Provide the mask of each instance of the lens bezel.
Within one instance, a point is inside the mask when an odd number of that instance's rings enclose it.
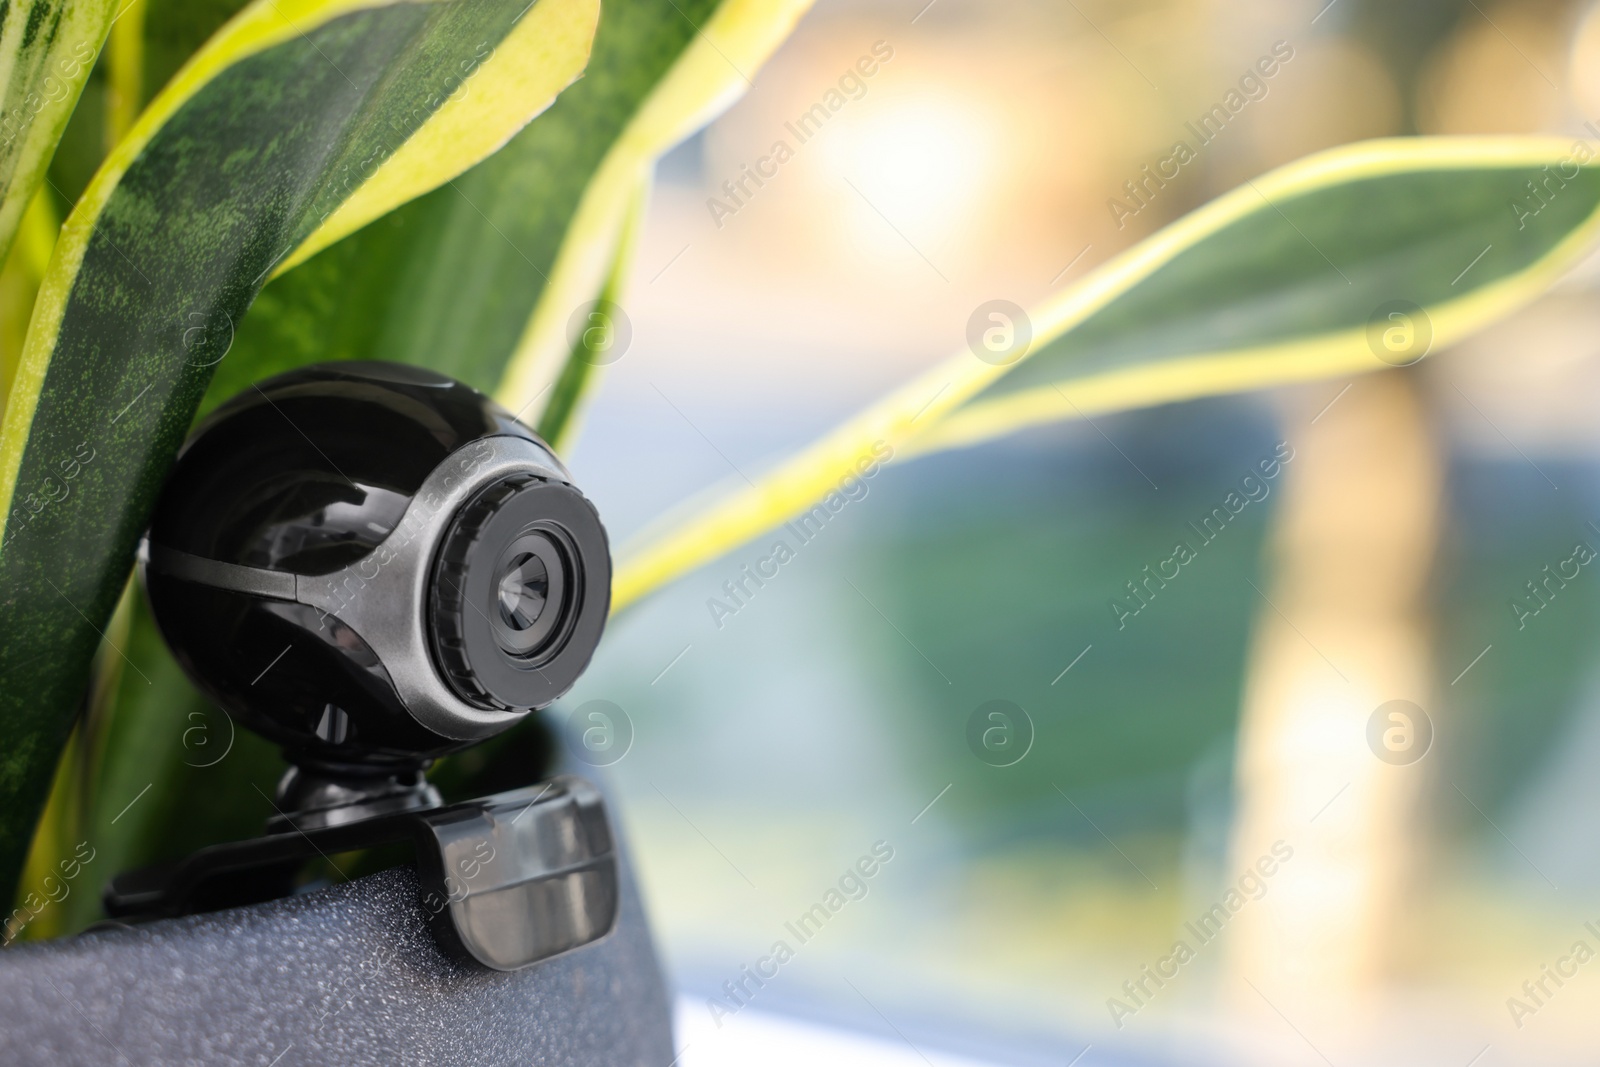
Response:
[[[448,684],[463,699],[479,708],[516,711],[546,706],[567,691],[586,667],[602,632],[609,607],[611,565],[605,532],[592,505],[571,484],[531,475],[502,476],[480,490],[454,514],[432,568],[429,628],[435,661]],[[548,603],[535,626],[543,630],[525,651],[501,639],[499,585],[508,560],[518,544],[530,535],[547,539],[565,568],[561,604]]]

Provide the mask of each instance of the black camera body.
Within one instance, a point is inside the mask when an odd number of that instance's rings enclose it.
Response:
[[[444,376],[402,365],[348,362],[296,370],[253,387],[208,416],[185,445],[159,500],[141,561],[149,603],[163,633],[189,675],[243,724],[282,744],[299,764],[413,770],[419,763],[495,735],[565,693],[585,669],[601,634],[609,607],[610,561],[604,527],[561,463],[536,435],[488,398]]]
[[[534,433],[484,395],[439,374],[393,363],[344,363],[299,369],[254,386],[209,415],[186,443],[159,500],[140,558],[145,588],[157,624],[189,676],[243,725],[281,744],[294,769],[279,789],[279,803],[301,828],[438,805],[422,774],[433,759],[498,734],[565,693],[585,669],[603,630],[609,605],[610,562],[604,526],[558,459]]]
[[[567,692],[589,663],[606,623],[612,569],[604,526],[559,460],[537,435],[484,395],[441,375],[405,365],[350,362],[304,367],[253,386],[206,417],[184,446],[158,501],[138,563],[153,616],[185,672],[239,723],[280,744],[291,767],[279,785],[265,836],[205,848],[176,864],[120,874],[105,892],[108,913],[128,920],[178,916],[285,897],[307,860],[387,844],[411,845],[425,913],[441,947],[461,962],[511,972],[604,938],[615,924],[621,893],[614,840],[600,791],[572,774],[447,807],[425,775],[433,760],[505,732]]]

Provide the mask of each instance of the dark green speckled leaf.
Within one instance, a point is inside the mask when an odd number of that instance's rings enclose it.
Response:
[[[116,0],[0,0],[0,69],[10,71],[0,89],[0,262],[7,256],[27,205],[40,185],[56,145],[89,76],[116,9]]]

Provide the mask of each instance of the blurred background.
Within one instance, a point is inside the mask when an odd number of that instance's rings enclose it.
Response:
[[[680,994],[683,1063],[847,1061],[795,1018],[862,1035],[879,1062],[1050,1064],[1587,1064],[1600,992],[1600,777],[1600,578],[1587,563],[1600,547],[1600,317],[1593,269],[1497,328],[1408,370],[1056,426],[965,451],[891,462],[762,585],[743,575],[772,551],[765,536],[621,616],[566,708],[584,726],[600,711],[629,739],[593,759],[610,763],[654,920]],[[972,309],[994,298],[1031,306],[1159,227],[1250,177],[1318,149],[1385,134],[1552,132],[1588,138],[1600,118],[1600,6],[1544,0],[1148,0],[822,0],[737,105],[663,161],[624,304],[633,338],[588,411],[571,461],[620,543],[706,488],[751,476],[920,369],[961,350]],[[1268,55],[1277,65],[1240,113],[1137,212],[1125,190]],[[1192,527],[1273,457],[1266,491],[1209,542]],[[1180,540],[1204,545],[1169,583],[1145,582]],[[850,896],[820,929],[793,925],[831,891]],[[820,130],[800,119],[866,65]],[[999,729],[1005,760],[971,737]]]

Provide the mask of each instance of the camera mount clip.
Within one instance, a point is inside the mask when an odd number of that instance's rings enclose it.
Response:
[[[616,922],[619,892],[613,841],[599,790],[578,777],[563,775],[537,785],[432,810],[409,810],[336,824],[297,825],[293,813],[282,817],[277,830],[258,838],[209,846],[173,864],[124,873],[113,879],[105,894],[106,911],[115,918],[163,918],[242,905],[286,894],[294,872],[308,860],[386,844],[410,842],[415,852],[423,905],[439,944],[457,958],[497,971],[516,970],[592,942],[608,934]]]

